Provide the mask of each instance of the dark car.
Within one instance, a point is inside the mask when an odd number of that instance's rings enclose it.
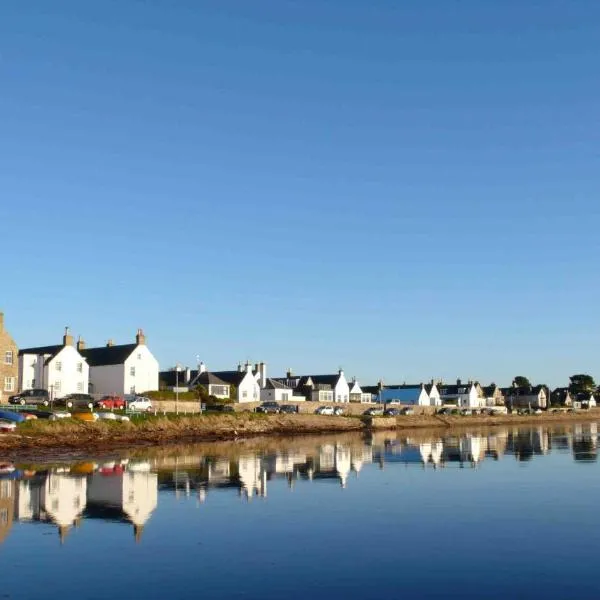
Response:
[[[279,414],[281,409],[277,402],[264,402],[256,408],[256,412],[260,413],[269,414]]]
[[[399,409],[395,408],[389,408],[384,411],[384,416],[388,416],[393,417],[398,416],[401,414]]]
[[[66,396],[56,401],[56,405],[63,405],[69,408],[87,408],[91,409],[94,405],[94,398],[90,394],[78,393],[74,393]]]
[[[380,407],[372,407],[368,409],[362,413],[367,416],[382,416],[384,412],[384,409]]]
[[[294,405],[281,405],[280,409],[280,413],[290,414],[294,414],[298,413],[298,407]]]
[[[30,389],[9,397],[8,402],[12,404],[31,405],[41,404],[45,406],[49,406],[49,396],[47,391],[43,389]]]

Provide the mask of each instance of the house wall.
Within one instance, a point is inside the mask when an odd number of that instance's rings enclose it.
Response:
[[[96,366],[90,367],[90,383],[89,392],[95,395],[121,395],[125,394],[124,381],[124,364]]]
[[[258,382],[250,371],[247,371],[245,377],[240,383],[237,390],[237,401],[241,403],[252,402],[258,401],[261,397],[261,390]]]
[[[19,374],[18,379],[18,387],[20,391],[35,388],[46,388],[44,380],[44,368],[45,356],[32,354],[24,354],[19,356],[18,365]]]
[[[298,398],[293,396],[293,390],[289,389],[282,389],[278,388],[274,389],[264,389],[260,390],[260,401],[266,401],[287,402],[292,400],[293,398],[295,402]]]
[[[429,394],[430,401],[430,405],[435,406],[441,406],[442,404],[441,397],[438,389],[436,385],[434,383]]]
[[[349,386],[347,381],[343,373],[341,373],[338,381],[335,387],[334,392],[334,401],[336,402],[349,403]]]
[[[159,389],[159,366],[158,362],[145,344],[140,344],[125,361],[124,382],[124,393],[143,393],[147,391],[154,391]]]
[[[3,314],[0,312],[0,402],[6,401],[10,395],[17,393],[19,385],[18,377],[19,369],[18,347],[12,338],[4,328]]]
[[[46,389],[50,390],[54,398],[60,398],[72,393],[87,393],[89,381],[89,367],[86,361],[73,346],[65,346],[55,355],[49,363],[44,366],[44,380]]]

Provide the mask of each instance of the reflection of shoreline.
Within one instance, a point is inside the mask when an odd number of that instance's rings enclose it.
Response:
[[[202,504],[217,490],[234,491],[242,500],[267,499],[269,486],[278,480],[285,482],[291,492],[298,482],[320,484],[335,483],[341,488],[360,484],[353,481],[366,467],[383,468],[397,464],[434,470],[452,467],[474,467],[510,456],[523,463],[555,452],[570,455],[578,462],[595,462],[597,458],[598,424],[589,422],[551,428],[541,426],[480,428],[461,432],[451,430],[415,431],[381,431],[369,435],[349,434],[280,439],[270,438],[154,449],[143,454],[136,449],[117,460],[94,460],[56,467],[35,467],[28,465],[27,470],[19,470],[19,466],[4,462],[0,471],[0,544],[9,536],[13,521],[31,521],[51,524],[56,527],[63,542],[72,528],[81,526],[88,519],[131,524],[136,542],[140,540],[144,527],[158,505],[158,491],[173,492],[178,498],[194,497]]]

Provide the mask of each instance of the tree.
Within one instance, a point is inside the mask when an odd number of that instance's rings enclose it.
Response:
[[[587,374],[577,374],[570,376],[570,380],[569,391],[572,393],[590,392],[594,392],[596,388],[596,384],[593,377]]]
[[[523,376],[516,376],[513,381],[513,386],[517,388],[526,388],[531,387],[531,384],[528,378]]]
[[[199,385],[194,388],[194,391],[196,395],[200,402],[205,403],[206,403],[209,398],[209,395],[207,390],[205,386],[201,385]]]

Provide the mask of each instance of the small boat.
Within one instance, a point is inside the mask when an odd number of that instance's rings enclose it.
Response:
[[[37,415],[34,414],[29,412],[22,412],[24,413],[20,413],[25,417],[26,420],[35,420],[38,418]]]
[[[71,414],[71,418],[82,421],[91,422],[95,421],[98,419],[98,415],[96,413],[88,412],[76,412]]]
[[[25,414],[34,416],[39,419],[49,419],[52,417],[53,413],[48,411],[36,410],[28,410],[27,413],[22,413]]]
[[[15,431],[16,427],[16,423],[14,422],[0,420],[0,433],[10,433]]]
[[[53,413],[48,417],[48,419],[53,421],[66,418],[70,418],[71,417],[71,413],[67,411],[58,411]]]
[[[19,423],[24,421],[27,419],[21,414],[16,412],[5,410],[0,410],[0,419],[1,419],[15,423]]]

